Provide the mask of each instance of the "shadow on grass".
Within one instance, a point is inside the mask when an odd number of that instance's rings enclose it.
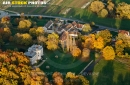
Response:
[[[97,83],[96,81],[95,85],[114,85],[113,78],[114,72],[113,61],[108,61],[106,65],[106,67],[105,65],[99,73],[98,77],[97,78]],[[123,84],[122,83],[122,85],[123,85]]]
[[[129,73],[125,73],[127,74],[123,77],[123,75],[121,74],[119,74],[117,80],[118,80],[116,84],[114,85],[130,85],[130,71]]]

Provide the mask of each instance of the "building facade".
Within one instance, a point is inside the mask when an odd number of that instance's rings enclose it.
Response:
[[[25,52],[24,54],[29,57],[30,61],[32,65],[36,63],[38,59],[39,60],[42,58],[40,57],[44,55],[43,52],[43,47],[39,45],[32,45],[32,46],[28,48],[28,52]]]

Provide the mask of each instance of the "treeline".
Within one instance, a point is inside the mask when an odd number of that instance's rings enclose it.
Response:
[[[130,19],[130,14],[129,16],[130,12],[130,4],[124,3],[126,2],[121,2],[116,5],[117,4],[113,2],[115,1],[109,0],[101,0],[103,1],[99,0],[94,0],[96,1],[93,1],[89,7],[90,10],[95,13],[100,17],[110,17],[124,19]]]

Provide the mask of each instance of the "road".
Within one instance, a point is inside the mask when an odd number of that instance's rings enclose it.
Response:
[[[82,24],[87,23],[89,22],[85,22],[77,19],[67,18],[55,16],[45,15],[36,15],[26,14],[23,16],[35,16],[36,17],[41,16],[47,18],[57,18],[67,21],[75,21],[80,23],[84,23]],[[107,29],[111,31],[118,32],[118,29],[110,27],[100,25],[96,24],[96,26],[100,27],[97,29],[104,30],[102,29]],[[12,11],[6,10],[5,11],[7,11],[12,12],[17,14],[8,14],[8,16],[20,16],[20,13]],[[7,15],[7,12],[4,13],[5,12],[1,12],[3,13]],[[2,15],[0,16],[4,16],[6,15]],[[3,11],[5,10],[1,10]]]

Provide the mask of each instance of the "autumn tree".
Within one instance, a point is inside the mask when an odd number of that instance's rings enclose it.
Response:
[[[105,7],[103,3],[104,2],[98,1],[93,1],[90,6],[90,10],[93,12],[97,13],[97,14]]]
[[[116,8],[117,17],[123,18],[130,19],[130,5],[124,2],[121,3],[120,2]]]
[[[84,24],[82,30],[84,32],[90,32],[92,29],[90,25],[91,24]]]
[[[9,28],[0,28],[0,35],[3,41],[5,41],[9,40],[9,38],[11,35],[12,34]]]
[[[47,45],[47,49],[51,50],[55,50],[58,49],[59,36],[55,33],[51,33],[53,34],[49,34],[47,38],[46,45]]]
[[[107,4],[107,8],[109,11],[113,11],[115,6],[113,2],[112,1],[108,1]]]
[[[38,44],[41,44],[42,45],[46,43],[47,39],[44,35],[41,35],[37,37]]]
[[[22,34],[18,33],[14,35],[14,40],[17,44],[26,45],[30,45],[32,42],[32,38],[28,33]]]
[[[88,48],[84,48],[82,51],[82,58],[88,58],[90,54],[90,50]]]
[[[18,30],[23,31],[28,31],[31,26],[32,22],[31,24],[31,21],[27,20],[22,20],[19,22],[18,29]]]
[[[105,45],[111,41],[112,37],[112,35],[109,30],[105,29],[107,30],[102,30],[97,33],[96,35],[97,39],[99,36],[103,38],[104,40],[104,45]]]
[[[73,48],[71,52],[71,53],[74,57],[78,57],[81,53],[81,51],[77,46],[73,46]]]
[[[102,54],[105,60],[113,60],[115,57],[115,53],[113,47],[109,46],[107,46],[103,49],[102,53],[104,54]]]
[[[33,69],[32,68],[29,64],[30,64],[29,58],[28,58],[23,54],[25,53],[19,52],[9,50],[5,52],[0,52],[0,70],[1,68],[0,73],[1,77],[0,78],[0,85],[22,85],[20,84],[25,85],[46,85],[44,84],[48,83],[47,78],[44,72],[42,72],[39,68]]]
[[[79,79],[82,81],[82,85],[89,85],[89,81],[83,76],[82,75],[78,75]]]
[[[116,52],[117,56],[120,56],[124,54],[123,52],[125,47],[126,47],[125,43],[121,40],[117,40],[115,43],[115,54]]]
[[[10,22],[10,18],[7,16],[3,17],[2,16],[1,23],[6,24]]]
[[[104,18],[105,17],[108,15],[108,11],[106,9],[102,9],[99,13],[99,16]]]
[[[88,35],[82,36],[82,40],[85,42],[82,42],[82,44],[84,48],[93,49],[94,47],[95,35],[94,34],[90,34]]]
[[[61,73],[59,72],[54,72],[52,76],[54,80],[54,83],[57,85],[63,85],[63,77]]]
[[[44,34],[44,28],[42,27],[38,27],[36,30],[36,35],[39,36]]]
[[[36,28],[32,28],[29,30],[29,34],[33,37],[35,38],[36,36]]]
[[[76,73],[68,72],[67,72],[66,77],[67,78],[76,78],[79,77],[74,74]]]
[[[94,48],[100,50],[104,48],[104,39],[102,37],[98,37],[97,40],[94,41]]]

